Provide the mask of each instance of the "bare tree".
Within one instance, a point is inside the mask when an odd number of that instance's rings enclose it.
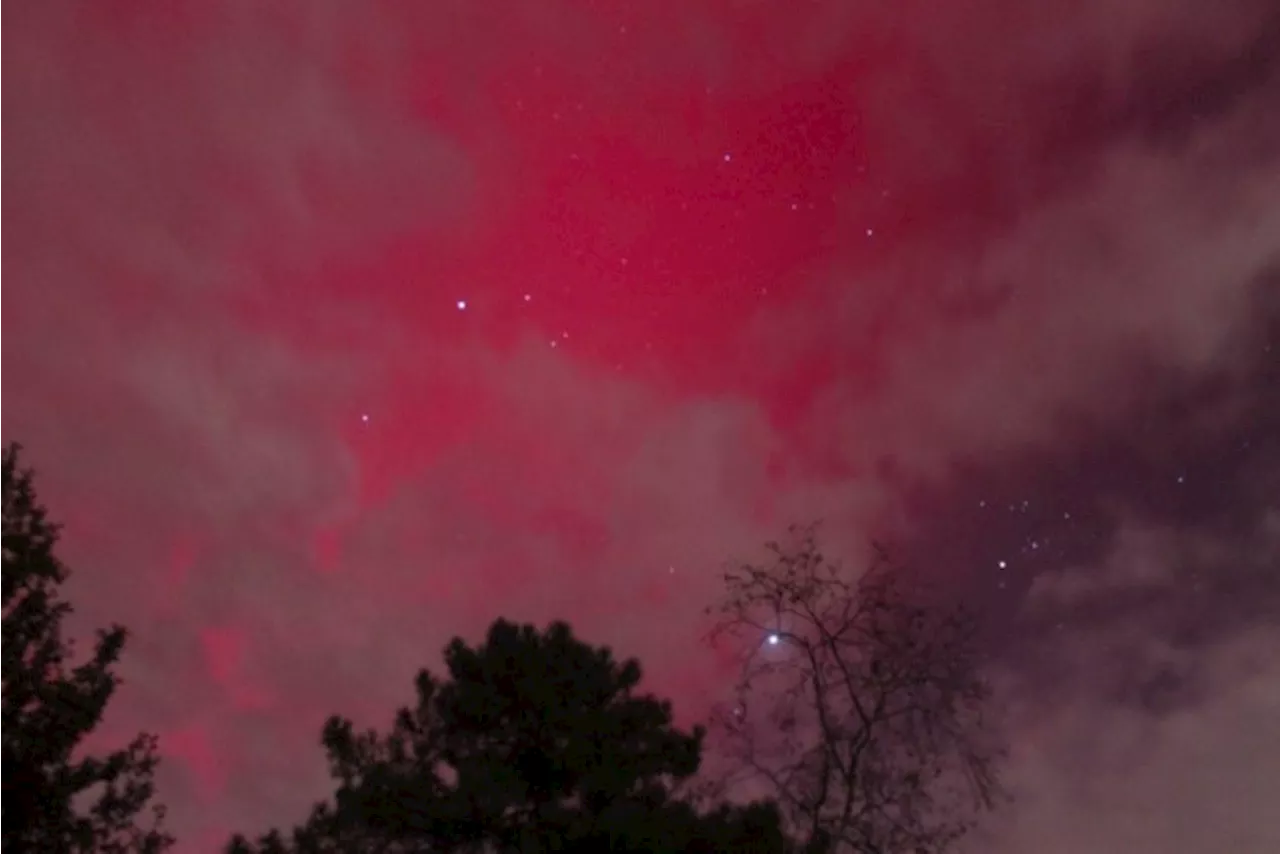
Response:
[[[991,692],[981,675],[973,621],[961,610],[932,601],[878,550],[876,560],[860,577],[852,578],[818,551],[814,526],[791,528],[787,544],[767,543],[771,558],[762,565],[746,564],[725,573],[726,593],[710,638],[717,647],[742,655],[742,670],[734,702],[718,710],[714,722],[722,757],[731,766],[727,786],[743,783],[776,798],[792,831],[813,851],[849,851],[867,854],[930,853],[944,851],[971,829],[978,815],[1003,797],[994,766],[1004,752],[983,711]]]

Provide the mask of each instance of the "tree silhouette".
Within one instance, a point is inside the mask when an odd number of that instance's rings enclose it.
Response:
[[[789,829],[814,850],[932,854],[946,849],[971,829],[975,816],[1002,797],[995,766],[1003,751],[983,712],[990,693],[979,672],[973,623],[962,611],[932,603],[882,556],[855,581],[819,553],[814,527],[791,528],[788,544],[768,543],[771,560],[763,565],[744,565],[725,574],[726,594],[710,637],[715,645],[737,650],[743,658],[736,699],[716,715],[716,735],[731,769],[726,786],[747,779],[764,784],[777,798]]]
[[[2,740],[3,748],[3,848],[15,852],[160,852],[173,842],[160,828],[164,810],[154,806],[151,826],[141,827],[135,821],[153,794],[152,775],[157,762],[155,738],[140,734],[129,746],[104,757],[73,757],[80,742],[97,725],[118,682],[111,669],[120,655],[127,633],[119,626],[99,633],[93,656],[78,666],[71,665],[73,646],[62,637],[62,621],[73,609],[58,597],[58,586],[67,579],[67,571],[54,554],[59,528],[48,521],[34,491],[31,472],[18,467],[19,446],[10,443],[3,450],[3,631],[1,655],[3,663]]]
[[[230,852],[410,851],[595,852],[602,851],[693,852],[706,851],[782,852],[787,848],[776,809],[766,803],[699,813],[673,790],[697,771],[704,731],[682,732],[673,726],[669,704],[635,692],[642,671],[634,659],[618,664],[607,648],[594,648],[577,640],[567,625],[555,622],[544,632],[499,620],[477,649],[455,639],[444,652],[450,679],[442,682],[424,670],[416,677],[417,708],[399,710],[390,733],[356,732],[350,721],[331,717],[322,738],[338,788],[333,803],[316,806],[309,821],[289,836],[274,831],[252,845],[240,836],[232,841]]]

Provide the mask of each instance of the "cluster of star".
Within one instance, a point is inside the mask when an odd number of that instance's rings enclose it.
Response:
[[[1047,545],[1050,539],[1046,536],[1028,535],[1024,539],[1023,544],[1020,550],[1024,556],[1040,550],[1042,544]],[[1019,516],[1026,516],[1031,508],[1031,500],[1024,500],[1006,505],[1008,512]],[[1011,564],[1009,558],[1001,557],[995,561],[997,569],[1003,571],[1009,569]],[[984,499],[978,501],[978,507],[984,510],[994,506]],[[1062,518],[1069,521],[1071,517],[1070,511],[1062,511]],[[996,585],[1000,588],[1005,588],[1006,582],[1002,578]]]
[[[456,298],[453,304],[456,311],[460,313],[466,312],[472,308],[470,301],[465,298]],[[566,331],[562,331],[559,339],[553,338],[548,341],[551,348],[557,348],[560,342],[569,338],[569,333]],[[371,416],[369,412],[360,413],[360,420],[362,424],[368,426],[371,422]],[[526,304],[533,303],[533,294],[529,292],[524,292],[521,297],[521,301]]]
[[[1015,538],[1021,542],[1012,549],[988,558],[1000,573],[994,586],[1002,590],[1010,587],[1007,572],[1016,568],[1032,571],[1073,559],[1072,555],[1083,545],[1095,540],[1105,526],[1088,511],[1082,515],[1071,510],[1041,506],[1037,510],[1028,498],[1007,504],[979,499],[976,504],[981,511],[1007,512],[1005,519],[1014,525]],[[1179,471],[1168,475],[1175,489],[1185,488],[1189,481],[1186,473]],[[1169,483],[1159,479],[1150,486],[1158,490],[1168,488],[1159,486],[1160,482]]]
[[[566,331],[562,331],[559,339],[553,338],[548,341],[550,348],[557,348],[562,340],[567,340],[570,334]],[[466,299],[457,299],[455,302],[455,307],[457,311],[464,312],[468,310],[469,304]],[[533,298],[532,293],[525,292],[522,296],[522,302],[527,304],[532,302]],[[624,266],[627,259],[623,259]]]

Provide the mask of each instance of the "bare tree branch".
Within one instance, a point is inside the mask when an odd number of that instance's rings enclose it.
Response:
[[[731,768],[726,785],[749,779],[772,790],[793,831],[804,836],[811,851],[907,852],[943,852],[970,830],[979,812],[992,808],[1003,797],[995,767],[1004,752],[982,711],[990,693],[980,673],[974,622],[960,610],[936,605],[911,585],[907,572],[892,565],[881,549],[868,570],[853,579],[817,549],[815,526],[791,528],[786,544],[768,543],[769,564],[745,564],[725,573],[725,596],[708,639],[718,647],[736,650],[742,668],[732,709],[715,716],[716,735]]]

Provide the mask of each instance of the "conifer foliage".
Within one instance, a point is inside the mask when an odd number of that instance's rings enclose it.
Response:
[[[99,632],[92,656],[75,665],[72,646],[62,633],[63,621],[73,610],[58,594],[68,572],[54,554],[59,532],[37,500],[31,472],[18,468],[19,447],[10,443],[3,451],[3,638],[3,704],[0,736],[3,746],[3,847],[6,852],[99,852],[106,854],[163,852],[173,841],[160,829],[164,809],[155,805],[146,824],[139,824],[153,793],[152,776],[157,763],[155,738],[142,733],[124,748],[102,756],[85,756],[77,749],[87,734],[97,726],[118,682],[112,670],[125,644],[126,631],[118,626]]]
[[[777,811],[770,805],[724,806],[703,814],[678,796],[678,785],[697,771],[704,731],[683,732],[673,725],[669,704],[636,692],[642,673],[636,661],[616,662],[608,649],[584,645],[563,622],[543,630],[499,620],[477,648],[455,639],[446,650],[447,681],[424,671],[417,676],[417,706],[400,710],[390,733],[357,732],[349,721],[332,717],[322,738],[338,788],[333,802],[317,806],[309,821],[288,837],[275,831],[252,845],[242,838],[233,839],[231,852],[315,852],[340,850],[573,852],[624,851],[669,852],[784,852],[786,847]]]

